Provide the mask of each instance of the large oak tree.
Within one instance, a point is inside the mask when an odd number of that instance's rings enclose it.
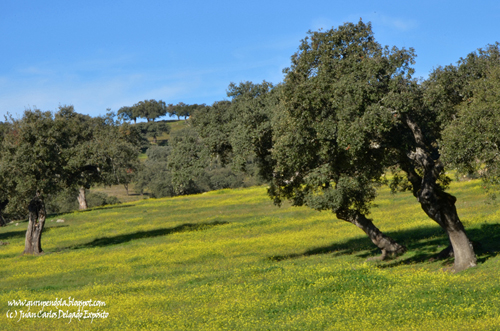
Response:
[[[293,56],[291,67],[284,70],[286,75],[277,114],[274,118],[272,157],[277,161],[270,194],[276,200],[289,199],[296,205],[304,204],[316,209],[333,211],[338,218],[352,223],[361,228],[385,254],[401,251],[402,247],[383,235],[366,216],[376,193],[376,187],[388,167],[399,167],[405,175],[411,189],[426,214],[440,225],[448,234],[455,256],[454,270],[458,271],[477,265],[472,245],[457,214],[454,197],[445,191],[448,181],[440,158],[437,140],[440,136],[439,107],[427,108],[421,86],[411,78],[414,55],[413,50],[382,47],[375,41],[370,25],[361,21],[357,24],[347,23],[335,29],[310,33]]]

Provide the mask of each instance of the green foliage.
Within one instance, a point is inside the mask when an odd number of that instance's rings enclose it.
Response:
[[[450,65],[436,68],[429,76],[429,77],[423,84],[425,88],[427,107],[432,109],[439,114],[438,122],[445,126],[455,119],[463,103],[467,104],[471,102],[478,91],[478,83],[489,76],[489,72],[499,65],[500,55],[499,43],[489,45],[484,49],[479,49],[475,52],[468,54],[466,58],[461,58],[456,65]]]
[[[262,179],[269,180],[272,175],[270,152],[272,146],[271,123],[271,118],[278,101],[277,87],[265,81],[260,84],[254,84],[250,82],[243,82],[236,86],[233,82],[229,85],[227,95],[232,98],[232,102],[226,101],[215,102],[212,106],[196,111],[191,119],[195,128],[201,137],[212,158],[216,157],[223,165],[230,164],[235,170],[248,172],[250,163],[258,168],[257,174]]]
[[[46,206],[47,214],[66,213],[75,211],[79,209],[79,205],[77,201],[78,191],[77,189],[67,189],[60,192],[54,195],[47,197],[46,202]],[[101,192],[94,192],[90,190],[86,190],[86,197],[88,208],[93,208],[108,205],[112,205],[121,203],[117,197],[111,196],[105,193]]]
[[[190,125],[172,133],[168,146],[152,146],[146,151],[147,157],[142,168],[134,179],[136,191],[141,192],[147,191],[152,197],[158,198],[168,196],[191,194],[226,188],[233,188],[258,184],[251,176],[236,172],[224,165],[217,159],[210,158],[204,145],[196,132]],[[250,161],[249,168],[254,169]]]
[[[223,164],[228,164],[232,150],[232,146],[229,137],[233,127],[234,127],[235,116],[231,111],[231,102],[227,101],[220,101],[215,103],[211,106],[200,110],[194,114],[192,120],[193,126],[196,130],[197,134],[203,139],[203,142],[209,154],[213,157],[219,157]]]
[[[132,107],[134,113],[137,117],[146,118],[147,122],[154,121],[155,119],[166,115],[167,111],[167,107],[165,103],[161,100],[157,101],[152,99],[148,100],[141,101],[136,104]]]
[[[176,105],[170,104],[168,105],[168,109],[167,111],[170,116],[177,116],[178,120],[180,117],[184,117],[186,119],[194,113],[199,110],[206,108],[206,104],[191,104],[191,105],[183,103],[184,102],[180,102]]]
[[[169,125],[165,122],[147,122],[145,123],[139,123],[134,126],[141,134],[144,138],[153,138],[153,142],[157,144],[157,138],[163,134],[164,133],[169,133],[170,129]]]
[[[442,144],[443,157],[450,165],[458,170],[460,174],[478,174],[490,188],[498,185],[500,176],[500,91],[500,44],[496,43],[483,50],[482,49],[468,55],[466,59],[462,59],[456,66],[448,66],[449,70],[457,73],[457,80],[462,81],[462,86],[456,93],[460,96],[453,105],[454,113],[453,119],[449,121],[443,133]],[[439,76],[439,72],[434,75]]]
[[[347,23],[338,28],[325,31],[313,32],[302,41],[298,52],[293,55],[291,67],[284,70],[286,77],[280,93],[280,103],[272,120],[273,136],[272,156],[276,161],[270,194],[278,204],[283,199],[291,199],[295,205],[307,205],[318,210],[330,210],[334,212],[355,210],[366,214],[375,194],[375,189],[390,162],[388,158],[391,138],[389,133],[397,123],[392,111],[382,103],[388,94],[399,87],[398,82],[409,78],[413,71],[409,66],[413,61],[413,50],[382,48],[374,39],[370,24],[361,21],[357,24]]]
[[[122,119],[129,120],[134,120],[134,124],[137,118],[145,118],[149,122],[154,120],[167,114],[167,105],[161,100],[157,101],[157,100],[152,99],[148,100],[141,101],[137,103],[130,107],[126,106],[119,109],[118,114]]]
[[[120,204],[120,200],[116,197],[107,195],[106,193],[100,192],[95,192],[89,191],[87,194],[87,201],[89,208],[91,208],[109,205],[113,205]]]
[[[139,165],[138,157],[138,146],[141,136],[130,125],[114,121],[112,112],[104,117],[93,118],[76,113],[72,106],[63,106],[54,114],[37,110],[26,110],[23,118],[18,120],[11,118],[11,122],[2,144],[1,177],[5,181],[3,191],[9,201],[6,212],[12,217],[25,217],[27,205],[37,193],[43,199],[56,196],[62,191],[70,192],[81,187],[89,188],[94,185],[128,184]]]
[[[172,148],[168,163],[168,166],[171,171],[172,177],[172,184],[176,193],[181,195],[186,194],[200,193],[209,190],[209,180],[204,170],[205,167],[208,163],[208,155],[197,133],[193,128],[189,126],[171,135],[169,143]]]
[[[66,171],[68,164],[65,151],[71,147],[72,141],[66,136],[68,127],[64,121],[54,117],[51,112],[43,112],[39,110],[26,110],[22,119],[18,120],[11,118],[9,128],[4,137],[1,156],[0,175],[4,182],[3,189],[7,194],[9,201],[6,213],[19,214],[23,209],[26,214],[28,204],[38,193],[42,198],[48,195],[56,193],[74,180],[72,171]]]
[[[133,107],[129,107],[126,106],[122,107],[118,110],[117,115],[125,120],[133,120],[135,124],[138,116],[139,118],[139,116]]]
[[[144,163],[144,165],[134,178],[135,190],[141,193],[147,189],[152,197],[157,198],[168,196],[174,196],[175,194],[171,181],[171,174],[168,168],[168,159],[171,148],[168,146],[152,146],[146,151],[147,159]]]

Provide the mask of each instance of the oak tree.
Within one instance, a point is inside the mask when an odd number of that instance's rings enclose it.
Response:
[[[426,214],[440,225],[448,235],[455,255],[455,270],[459,271],[477,264],[472,245],[457,214],[454,197],[445,191],[448,182],[440,156],[437,140],[440,136],[439,115],[439,107],[432,109],[424,102],[423,88],[412,78],[414,57],[413,49],[384,48],[375,41],[370,25],[360,21],[356,24],[347,23],[335,29],[310,33],[293,56],[291,66],[284,71],[286,75],[277,113],[273,119],[273,142],[272,157],[277,161],[270,194],[278,203],[283,199],[290,199],[294,205],[306,205],[319,210],[331,210],[338,218],[359,226],[382,251],[382,257],[404,251],[403,247],[381,233],[367,216],[382,176],[389,167],[399,167],[408,181],[410,188]]]

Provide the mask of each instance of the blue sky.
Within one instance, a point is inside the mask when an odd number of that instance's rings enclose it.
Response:
[[[115,111],[145,99],[161,99],[168,103],[212,103],[226,98],[226,89],[230,82],[252,81],[259,82],[263,80],[278,83],[283,79],[282,69],[290,65],[290,57],[297,49],[308,30],[336,27],[346,22],[371,21],[376,40],[383,45],[416,48],[416,76],[426,77],[434,67],[454,63],[476,49],[500,40],[500,1],[334,1],[271,1],[105,1],[49,1],[0,0],[0,121],[7,112],[17,117],[27,108],[38,108],[42,110],[56,110],[59,105],[74,105],[76,111],[94,116],[106,113],[107,107]]]

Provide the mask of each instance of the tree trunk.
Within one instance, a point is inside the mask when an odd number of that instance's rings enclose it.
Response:
[[[124,189],[125,187],[127,196],[129,196],[129,193],[128,184],[124,184]]]
[[[407,114],[404,118],[408,126],[412,132],[417,146],[416,149],[407,155],[407,162],[402,162],[402,168],[406,172],[413,187],[413,194],[416,197],[425,213],[442,227],[447,234],[453,249],[453,253],[455,258],[454,265],[455,273],[477,265],[476,257],[474,251],[473,246],[467,236],[463,225],[459,219],[455,205],[456,198],[450,194],[445,192],[438,184],[438,180],[443,171],[443,167],[439,160],[434,160],[425,142],[425,138],[416,122],[415,123]],[[421,177],[415,170],[415,165],[424,172]]]
[[[4,219],[2,214],[1,213],[0,211],[0,227],[6,226],[7,225],[5,219]]]
[[[5,219],[4,219],[2,214],[1,211],[5,208],[9,201],[8,199],[4,200],[5,201],[0,202],[0,227],[6,226],[7,225]]]
[[[40,197],[38,192],[35,197],[31,201],[28,207],[29,213],[29,221],[28,228],[26,233],[25,242],[25,248],[23,254],[39,255],[43,253],[41,246],[41,239],[42,231],[44,227],[46,215],[45,206],[43,201]]]
[[[351,223],[355,225],[366,233],[371,240],[377,247],[381,249],[382,255],[376,258],[372,258],[372,260],[383,260],[389,257],[394,257],[402,254],[406,251],[406,247],[401,245],[396,242],[391,238],[385,235],[374,225],[370,219],[366,218],[366,216],[358,212],[354,211],[347,212],[336,212],[337,219],[338,218]]]
[[[88,207],[86,197],[85,187],[80,187],[79,190],[79,194],[77,198],[79,203],[79,210],[86,210]]]
[[[424,181],[422,187],[419,192],[417,198],[420,203],[422,208],[426,214],[440,225],[444,229],[448,236],[453,249],[453,254],[455,259],[454,266],[455,273],[469,268],[476,266],[476,258],[472,244],[467,236],[463,225],[458,216],[455,205],[456,198],[450,194],[436,189]]]

